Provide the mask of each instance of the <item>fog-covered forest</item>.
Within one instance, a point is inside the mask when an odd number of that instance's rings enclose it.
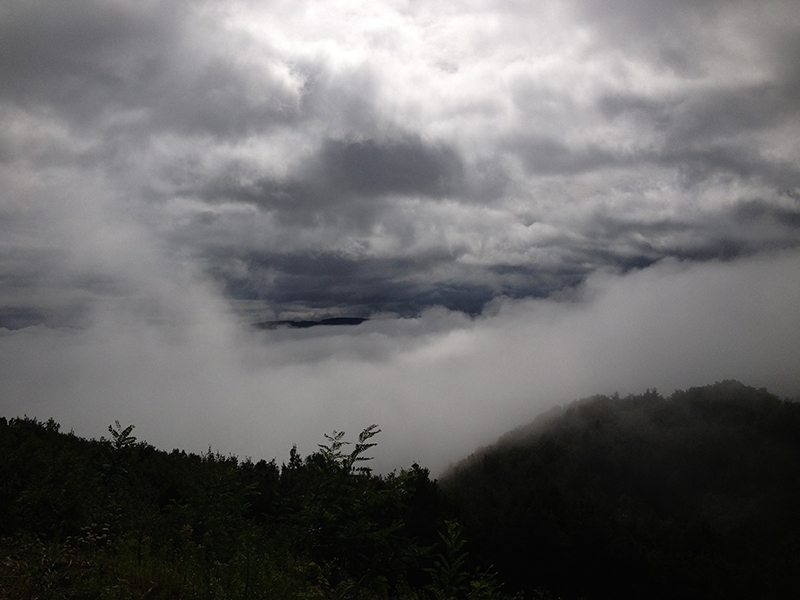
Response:
[[[666,399],[653,390],[627,398],[596,396],[546,414],[465,461],[442,480],[445,493],[454,502],[481,555],[490,559],[516,587],[529,588],[531,579],[568,597],[607,598],[789,598],[800,589],[800,405],[730,380],[710,386],[678,391]]]
[[[282,461],[240,458],[210,450],[204,454],[160,450],[136,438],[133,426],[115,423],[97,440],[61,432],[57,422],[23,418],[0,418],[0,598],[514,598],[777,598],[794,596],[800,583],[800,403],[731,380],[662,396],[655,389],[636,396],[595,396],[550,411],[462,461],[437,481],[419,464],[382,475],[369,470],[369,457],[380,449],[380,430],[373,424],[354,437],[336,431],[322,436],[318,451],[304,457],[292,448]]]

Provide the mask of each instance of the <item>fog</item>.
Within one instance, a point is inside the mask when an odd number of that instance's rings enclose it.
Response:
[[[800,320],[791,316],[800,302],[800,252],[736,262],[689,265],[671,261],[623,276],[597,273],[567,298],[555,300],[495,300],[483,316],[472,319],[460,313],[434,308],[415,319],[377,319],[358,326],[262,331],[244,329],[211,288],[198,283],[157,298],[182,317],[165,323],[140,319],[134,307],[116,305],[100,310],[89,327],[56,331],[40,325],[5,333],[0,339],[2,395],[5,415],[51,416],[80,435],[98,438],[115,419],[136,425],[136,435],[160,447],[219,452],[284,461],[294,443],[303,454],[314,451],[326,432],[345,429],[353,440],[361,429],[375,422],[382,427],[373,465],[382,470],[401,468],[417,461],[436,472],[549,407],[595,393],[637,393],[656,386],[662,393],[730,378],[786,395],[800,392]]]

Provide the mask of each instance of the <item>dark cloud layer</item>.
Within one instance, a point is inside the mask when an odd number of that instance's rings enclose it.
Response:
[[[321,153],[321,167],[325,177],[326,189],[375,197],[388,194],[406,194],[439,197],[455,192],[463,170],[460,158],[454,150],[444,147],[427,147],[417,138],[379,143],[373,140],[345,142],[336,140],[326,140]]]
[[[465,16],[460,34],[481,44],[446,42],[423,14],[382,6],[373,25],[359,12],[347,15],[353,34],[345,42],[326,23],[296,12],[241,3],[105,3],[71,0],[54,7],[38,2],[9,2],[0,23],[4,113],[13,126],[1,145],[9,170],[22,163],[33,178],[55,164],[106,171],[108,192],[133,200],[131,211],[153,227],[169,252],[202,258],[198,265],[239,298],[261,298],[273,309],[342,310],[412,313],[437,304],[475,314],[495,296],[543,296],[575,285],[596,268],[642,268],[668,256],[691,260],[727,259],[798,244],[796,216],[800,173],[792,132],[798,128],[796,48],[800,33],[784,19],[796,13],[791,3],[773,2],[774,15],[745,3],[675,4],[622,0],[600,8],[594,3],[550,2],[543,8],[497,13],[508,34],[496,36]],[[539,36],[516,37],[516,24],[542,22],[550,29]],[[490,5],[466,13],[487,16]]]
[[[183,295],[167,294],[183,318],[182,324],[135,318],[135,306],[120,307],[98,314],[93,327],[67,332],[32,326],[0,334],[0,389],[4,413],[52,416],[81,435],[100,436],[114,419],[136,424],[138,436],[167,449],[177,446],[202,452],[210,445],[225,453],[285,460],[293,442],[303,454],[312,451],[334,427],[353,435],[374,421],[382,426],[375,467],[392,470],[418,460],[436,471],[554,405],[596,393],[632,393],[656,386],[662,393],[732,377],[788,395],[800,391],[800,323],[793,312],[800,301],[800,256],[796,251],[720,264],[669,261],[623,276],[594,273],[570,300],[495,301],[487,316],[473,319],[435,308],[416,319],[374,319],[356,326],[248,331],[224,316],[196,283],[181,281]]]

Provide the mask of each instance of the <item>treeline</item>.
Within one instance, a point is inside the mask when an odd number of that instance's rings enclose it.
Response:
[[[377,427],[366,428],[354,445],[349,447],[339,432],[329,436],[318,452],[303,458],[293,448],[287,463],[243,460],[211,452],[203,455],[161,451],[134,438],[133,427],[109,426],[110,439],[88,440],[60,432],[57,422],[2,418],[0,426],[0,598],[451,598],[498,599],[503,597],[494,573],[468,563],[461,527],[451,518],[437,484],[418,464],[389,475],[374,475],[363,465]]]
[[[596,396],[552,411],[464,461],[437,482],[419,464],[384,476],[370,472],[367,460],[379,429],[369,426],[351,445],[336,431],[306,458],[292,449],[286,462],[244,460],[215,453],[164,452],[134,438],[133,427],[109,426],[109,439],[89,440],[61,432],[54,421],[0,418],[0,598],[241,599],[245,598],[472,600],[514,597],[535,600],[775,598],[796,597],[800,587],[800,404],[730,381],[662,396],[654,390],[627,398]]]
[[[796,597],[800,591],[800,405],[731,380],[710,386],[680,391],[665,399],[654,390],[628,398],[596,396],[549,413],[469,459],[442,478],[443,491],[454,504],[481,557],[493,562],[513,589],[529,589],[535,583],[565,598],[640,598],[767,599]]]

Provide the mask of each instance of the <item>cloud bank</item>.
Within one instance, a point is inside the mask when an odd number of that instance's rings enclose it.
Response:
[[[53,414],[90,436],[125,414],[160,444],[212,445],[251,455],[280,454],[294,441],[308,445],[332,428],[356,430],[376,420],[385,427],[390,455],[441,464],[546,405],[594,392],[679,387],[731,376],[798,394],[798,250],[800,238],[800,7],[792,0],[658,3],[652,0],[509,2],[332,2],[5,0],[0,16],[0,405],[5,413]],[[250,322],[339,316],[373,319],[348,331],[255,332]]]
[[[115,418],[136,424],[139,435],[162,447],[186,447],[200,452],[209,447],[243,456],[284,460],[293,443],[304,453],[314,451],[323,433],[338,429],[354,434],[373,422],[383,426],[375,466],[387,470],[419,461],[437,471],[551,406],[596,393],[635,393],[654,386],[664,392],[734,377],[787,395],[800,391],[800,322],[791,315],[800,302],[800,253],[794,252],[721,264],[688,265],[672,260],[627,275],[595,274],[568,300],[535,299],[495,301],[486,315],[475,319],[441,308],[428,309],[419,319],[379,319],[354,327],[256,331],[241,328],[235,314],[225,313],[212,294],[197,283],[168,291],[164,297],[184,321],[168,323],[142,320],[137,304],[110,308],[85,329],[68,331],[36,326],[0,335],[4,406],[8,413],[52,416],[86,436],[100,436]]]

